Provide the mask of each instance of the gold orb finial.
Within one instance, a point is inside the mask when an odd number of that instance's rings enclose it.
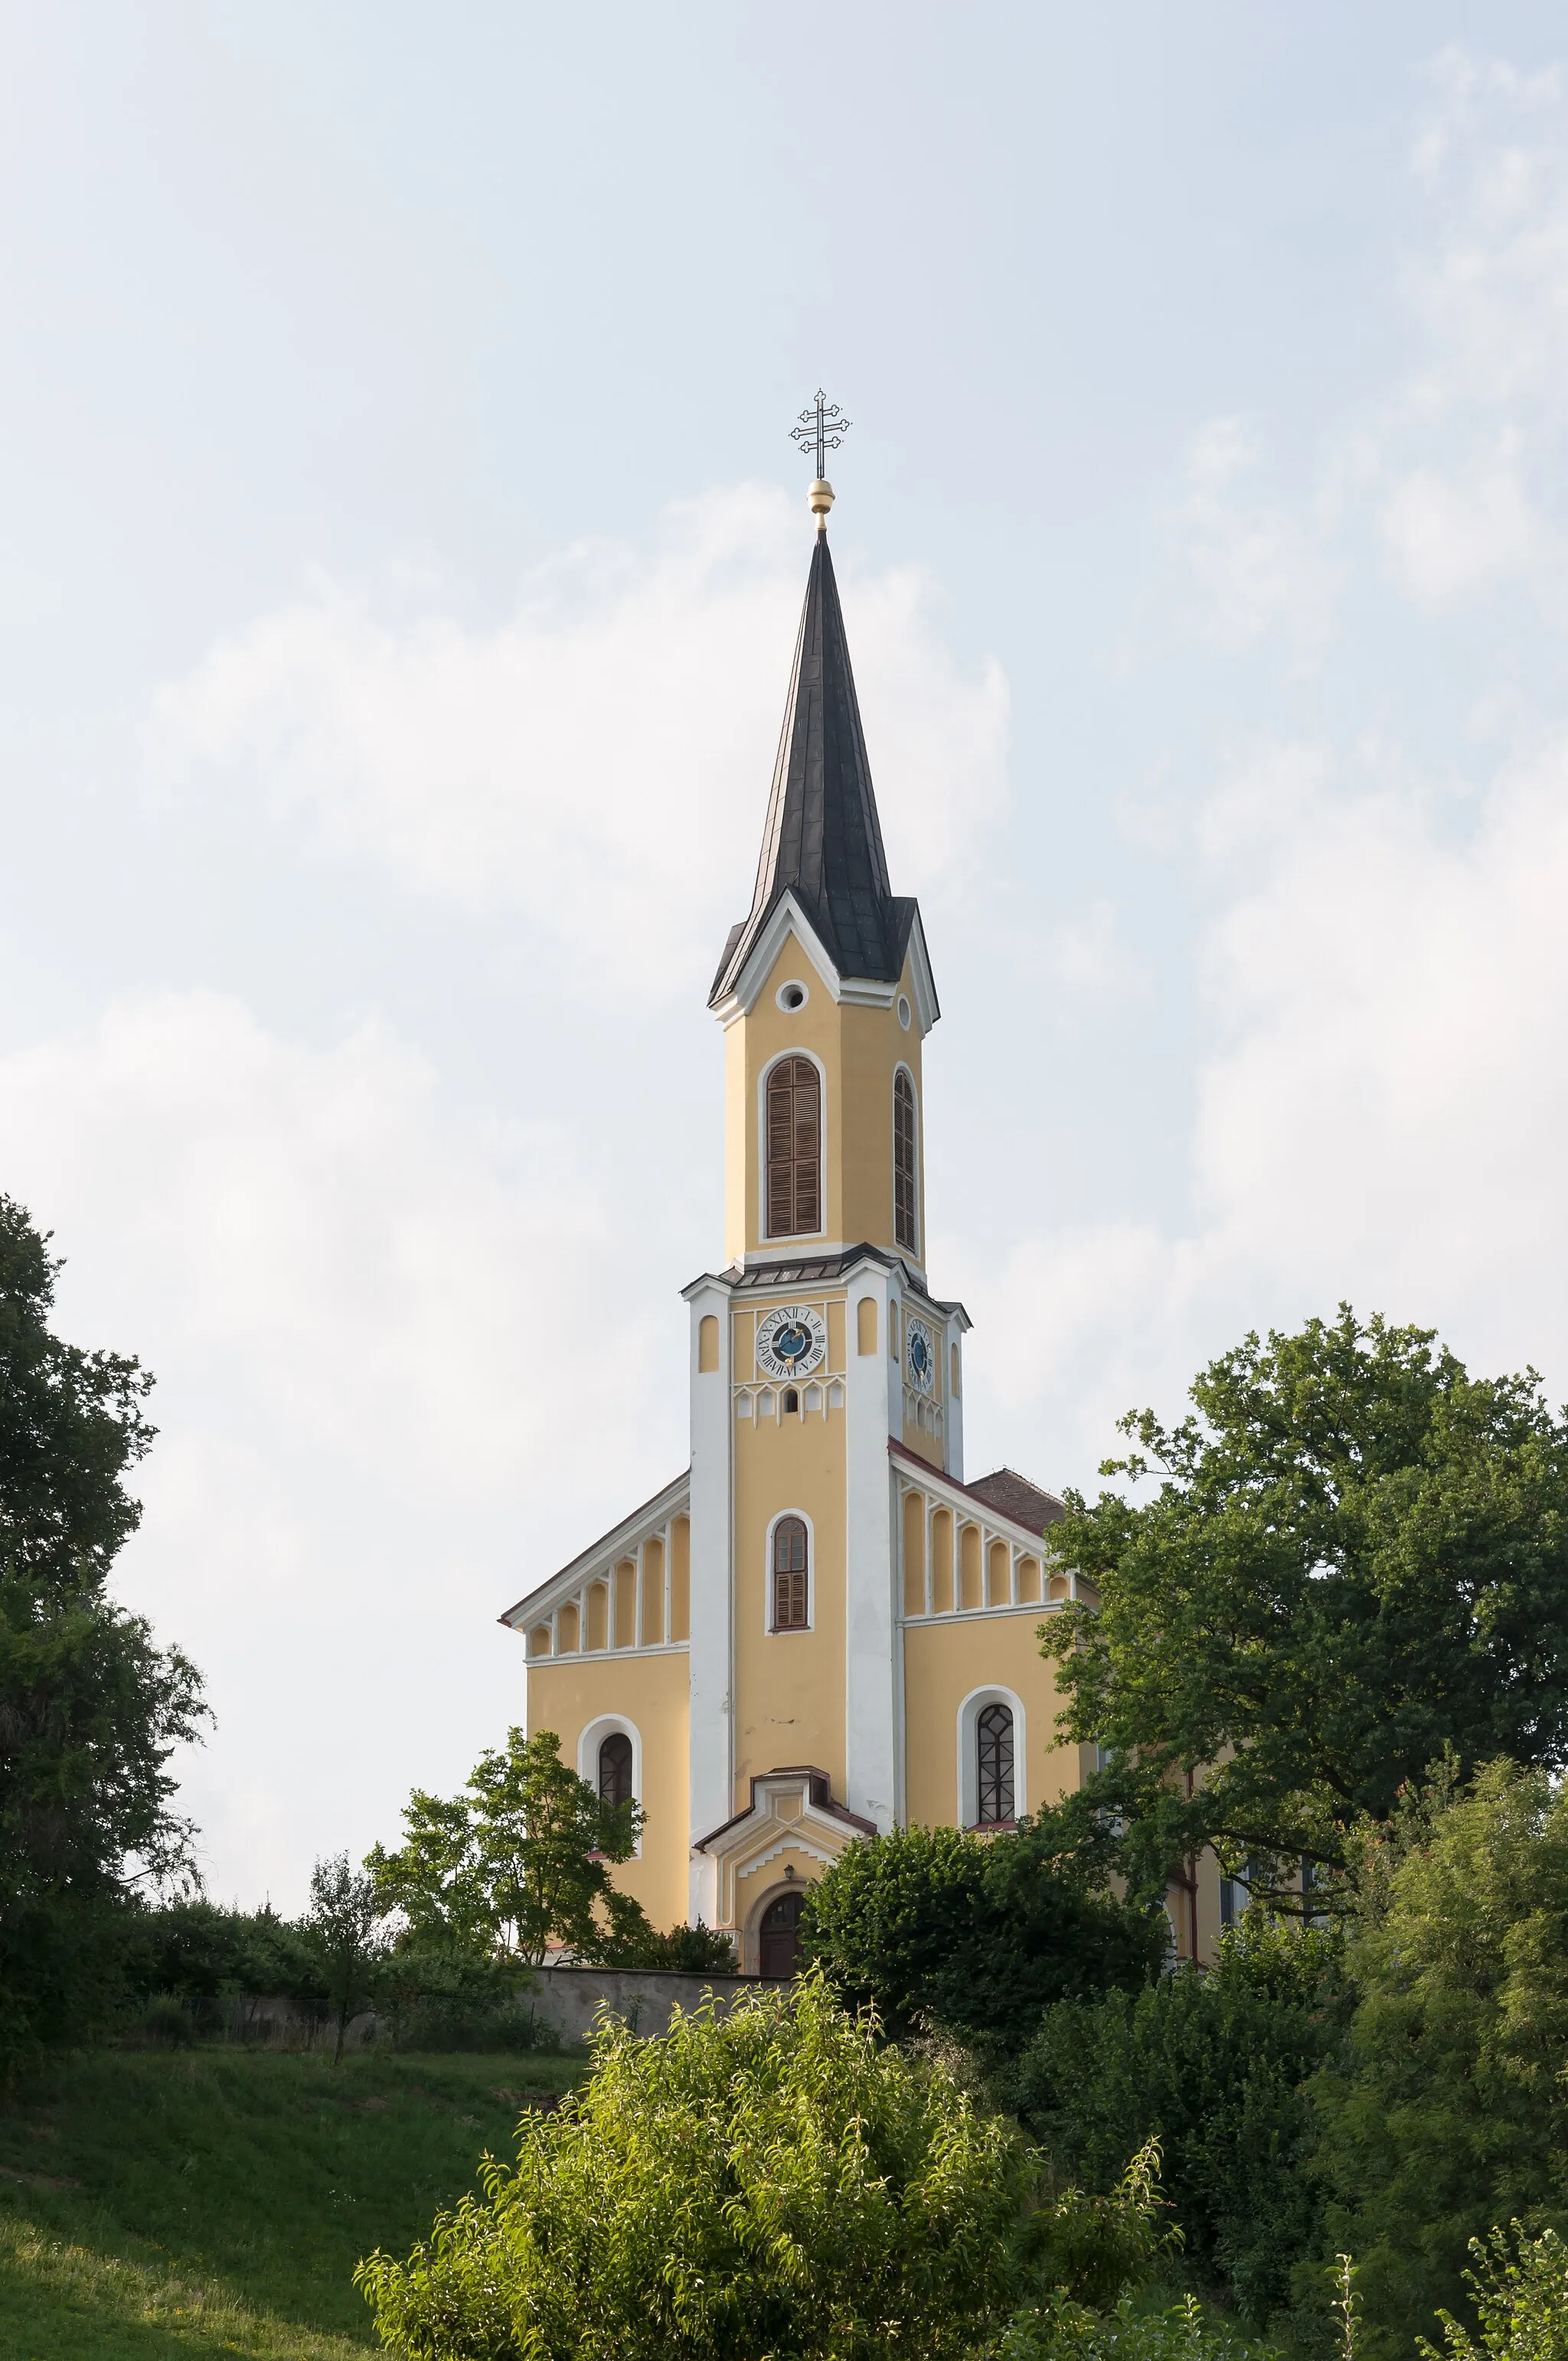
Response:
[[[828,512],[833,505],[835,495],[831,484],[823,478],[817,478],[811,485],[808,499],[809,508],[817,519],[818,533],[826,531]]]

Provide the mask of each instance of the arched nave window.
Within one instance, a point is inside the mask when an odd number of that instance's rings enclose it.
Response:
[[[806,1523],[799,1516],[788,1515],[780,1518],[773,1529],[772,1554],[772,1629],[776,1631],[804,1631],[808,1628],[808,1538]]]
[[[1010,1688],[989,1685],[970,1692],[961,1702],[957,1718],[957,1797],[959,1826],[969,1828],[1000,1827],[1025,1815],[1030,1806],[1025,1794],[1027,1752],[1026,1714],[1021,1699]]]
[[[900,1246],[917,1253],[916,1122],[914,1088],[907,1071],[900,1066],[895,1076],[894,1094],[894,1166],[895,1243]]]
[[[815,1234],[821,1228],[820,1148],[821,1144],[821,1083],[817,1066],[804,1055],[782,1058],[768,1075],[766,1100],[766,1193],[768,1235],[772,1236]]]

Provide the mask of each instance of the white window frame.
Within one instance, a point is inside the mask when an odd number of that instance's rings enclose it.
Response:
[[[821,1057],[803,1045],[782,1049],[765,1064],[759,1078],[757,1109],[759,1198],[757,1236],[769,1243],[796,1239],[826,1239],[828,1235],[828,1075]],[[817,1070],[819,1082],[819,1166],[818,1187],[820,1223],[816,1232],[773,1233],[769,1224],[767,1095],[770,1078],[779,1063],[795,1057],[806,1058]]]
[[[630,1739],[632,1753],[632,1800],[640,1806],[643,1803],[642,1769],[642,1744],[639,1729],[628,1717],[615,1713],[599,1716],[584,1727],[577,1743],[577,1773],[598,1794],[598,1752],[604,1741],[612,1734],[623,1734]],[[633,1850],[633,1858],[641,1858],[641,1845],[640,1839]]]
[[[918,1268],[923,1269],[922,1137],[920,1093],[916,1076],[906,1061],[901,1059],[895,1065],[890,1093],[890,1162],[894,1184],[894,1233],[896,1250],[912,1255]],[[910,1084],[914,1111],[914,1169],[913,1173],[915,1244],[911,1246],[902,1246],[897,1237],[896,1176],[896,1078],[902,1071]]]
[[[791,1640],[815,1631],[817,1551],[814,1522],[808,1512],[802,1507],[784,1506],[768,1522],[765,1541],[763,1601],[764,1631],[767,1636]],[[795,1626],[782,1630],[772,1622],[774,1572],[773,1565],[773,1538],[778,1524],[790,1516],[798,1519],[806,1526],[807,1540],[806,1590],[807,1618],[804,1627]]]
[[[960,1703],[957,1719],[957,1771],[958,1826],[972,1830],[978,1824],[978,1718],[985,1707],[997,1702],[1009,1708],[1014,1717],[1014,1819],[1024,1817],[1028,1807],[1026,1790],[1026,1714],[1018,1694],[1003,1686],[988,1685],[970,1691]]]

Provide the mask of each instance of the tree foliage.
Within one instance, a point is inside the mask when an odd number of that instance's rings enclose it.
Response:
[[[417,2361],[528,2354],[535,2361],[735,2361],[768,2354],[783,2361],[879,2361],[890,2352],[917,2353],[932,2361],[990,2347],[1015,2306],[1077,2270],[1062,2296],[1081,2302],[1088,2285],[1116,2294],[1150,2251],[1146,2218],[1128,2214],[1158,2202],[1149,2181],[1116,2204],[1080,2210],[1073,2239],[1059,2231],[1060,2205],[1040,2204],[1035,2162],[1013,2126],[978,2108],[944,2067],[883,2046],[836,2005],[820,1978],[806,1977],[789,1995],[762,1995],[720,2016],[711,2005],[674,2020],[667,2039],[641,2043],[613,2018],[600,2025],[589,2083],[555,2115],[525,2122],[515,2168],[489,2167],[485,2202],[465,2202],[405,2263],[377,2253],[358,2273],[384,2344]]]
[[[1337,1937],[1273,1919],[1255,1905],[1239,1927],[1226,1935],[1207,1974],[1186,1967],[1134,1994],[1116,1991],[1098,2001],[1065,2001],[1047,2010],[1019,2063],[1009,2094],[1061,2171],[1095,2191],[1113,2188],[1128,2151],[1155,2136],[1162,2145],[1164,2189],[1182,2235],[1184,2259],[1202,2287],[1225,2286],[1253,2324],[1266,2321],[1288,2297],[1292,2265],[1315,2248],[1321,2201],[1309,2167],[1315,2122],[1305,2085],[1342,2037],[1344,2012],[1342,1944]]]
[[[179,1649],[158,1650],[146,1622],[108,1599],[105,1587],[115,1555],[140,1516],[122,1480],[153,1439],[141,1407],[152,1381],[133,1358],[65,1345],[49,1327],[58,1264],[21,1206],[0,1196],[0,2014],[9,2051],[78,2028],[83,2009],[110,1985],[115,1915],[143,1878],[171,1878],[190,1869],[189,1826],[174,1813],[168,1763],[177,1745],[196,1737],[203,1713],[199,1675]]]
[[[1431,2332],[1435,2306],[1461,2309],[1469,2241],[1516,2216],[1531,2231],[1568,2228],[1568,2089],[1562,2068],[1568,2037],[1568,1797],[1544,1773],[1497,1763],[1460,1790],[1448,1784],[1408,1799],[1385,1830],[1368,1832],[1356,1872],[1359,1908],[1347,1955],[1357,1998],[1343,2059],[1325,2069],[1311,2088],[1321,2122],[1315,2166],[1329,2193],[1328,2233],[1333,2245],[1357,2256],[1371,2351],[1393,2354],[1416,2331]]]
[[[872,2004],[889,2031],[903,2035],[926,2019],[1010,2048],[1023,2043],[1050,2002],[1146,1983],[1162,1961],[1169,1933],[1162,1912],[1120,1900],[1110,1889],[1113,1839],[1073,1797],[986,1839],[952,1828],[910,1828],[855,1840],[810,1889],[801,1927],[803,1952],[820,1962],[836,1989],[853,2003]]]
[[[340,2062],[348,2020],[372,2000],[389,1945],[374,1877],[352,1868],[346,1851],[315,1863],[303,1929],[317,1960],[324,1993],[335,2014],[334,2062]]]
[[[1114,1749],[1121,1767],[1101,1784],[1102,1799],[1134,1817],[1150,1881],[1212,1838],[1233,1869],[1249,1853],[1289,1864],[1343,1860],[1345,1830],[1361,1816],[1387,1817],[1398,1794],[1449,1747],[1464,1772],[1498,1756],[1555,1767],[1568,1759],[1568,1427],[1548,1410],[1535,1374],[1475,1380],[1431,1331],[1360,1321],[1343,1305],[1336,1322],[1247,1340],[1207,1367],[1191,1386],[1195,1412],[1168,1431],[1147,1411],[1122,1422],[1137,1448],[1102,1472],[1160,1480],[1151,1499],[1069,1495],[1069,1516],[1051,1532],[1053,1549],[1093,1581],[1099,1598],[1058,1614],[1042,1635],[1068,1694],[1065,1733]]]
[[[412,1940],[463,1948],[482,1956],[539,1964],[552,1947],[587,1951],[608,1938],[628,1940],[648,1927],[639,1905],[611,1885],[608,1865],[631,1857],[643,1818],[639,1806],[609,1804],[561,1761],[557,1734],[543,1730],[531,1739],[513,1728],[504,1750],[488,1750],[458,1796],[444,1800],[416,1789],[404,1813],[404,1841],[393,1851],[378,1845],[367,1859],[380,1909],[403,1913]]]

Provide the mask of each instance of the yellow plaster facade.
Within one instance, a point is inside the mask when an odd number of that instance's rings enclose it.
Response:
[[[1004,1467],[971,1482],[964,1477],[964,1308],[934,1294],[927,1278],[923,1047],[939,1012],[917,908],[892,895],[826,541],[816,549],[751,913],[731,934],[709,1004],[725,1031],[726,1265],[688,1285],[689,1468],[502,1618],[526,1640],[527,1728],[556,1731],[565,1759],[609,1794],[626,1764],[647,1818],[639,1856],[614,1873],[659,1927],[696,1920],[731,1931],[749,1972],[780,1964],[802,1891],[856,1837],[912,1823],[994,1828],[1061,1796],[1086,1776],[1092,1751],[1058,1743],[1054,1670],[1040,1654],[1040,1629],[1079,1589],[1048,1548],[1058,1499]],[[1218,1930],[1219,1886],[1212,1864],[1170,1903],[1179,1947],[1207,1953]]]

